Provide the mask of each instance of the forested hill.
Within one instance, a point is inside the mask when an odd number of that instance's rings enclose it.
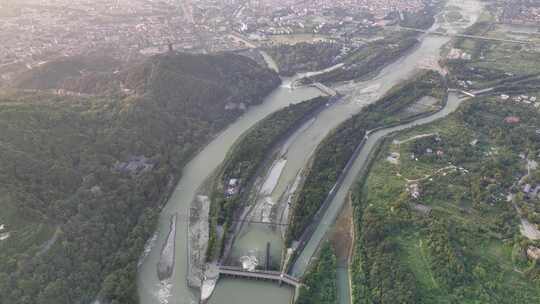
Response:
[[[21,89],[44,90],[56,90],[60,89],[68,92],[98,95],[123,95],[137,93],[143,93],[156,89],[159,84],[167,86],[167,91],[183,89],[177,86],[184,76],[208,84],[242,96],[250,96],[258,93],[259,85],[265,86],[264,82],[254,86],[244,82],[258,79],[262,76],[271,77],[271,81],[266,84],[271,87],[280,79],[269,71],[243,56],[226,53],[208,56],[184,53],[170,53],[156,56],[142,62],[132,63],[122,63],[103,54],[97,54],[64,58],[49,62],[22,73],[13,80],[13,87]]]
[[[202,115],[211,115],[213,119],[220,119],[223,115],[223,109],[228,105],[233,108],[238,107],[242,108],[241,104],[248,106],[262,101],[260,96],[268,93],[278,85],[280,81],[279,77],[274,72],[262,67],[247,57],[229,54],[221,54],[210,56],[205,56],[189,54],[178,54],[174,56],[169,55],[154,57],[142,64],[129,69],[119,76],[124,86],[138,94],[150,93],[157,103],[166,107],[175,107],[175,100],[180,99],[185,100],[187,104],[181,110],[198,118]],[[213,102],[200,103],[201,100],[208,100]]]
[[[14,79],[12,85],[17,88],[38,90],[53,89],[62,89],[90,94],[98,92],[103,93],[110,93],[112,89],[117,89],[118,83],[114,78],[114,73],[122,68],[122,63],[103,54],[94,54],[92,55],[67,57],[48,62],[21,73]]]
[[[43,91],[13,91],[0,93],[0,228],[0,304],[35,303],[46,304],[91,303],[98,296],[106,303],[137,303],[136,282],[137,263],[145,243],[153,233],[157,216],[166,196],[180,175],[182,167],[204,143],[243,111],[238,107],[230,107],[230,103],[248,105],[259,103],[280,82],[275,73],[259,66],[249,59],[234,55],[202,55],[168,54],[151,58],[142,64],[111,74],[111,85],[121,84],[132,91],[128,94],[104,94],[88,96],[63,96]],[[34,81],[45,81],[50,72],[40,73]],[[66,82],[53,82],[51,89]],[[54,66],[46,66],[49,70],[58,71]],[[65,79],[63,74],[56,79]]]

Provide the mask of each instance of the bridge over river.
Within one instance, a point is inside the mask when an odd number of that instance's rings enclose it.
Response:
[[[236,277],[249,279],[262,280],[272,281],[280,284],[286,284],[291,286],[297,289],[302,286],[302,284],[299,279],[285,273],[277,271],[264,271],[260,270],[250,271],[245,270],[239,267],[223,266],[219,266],[219,276],[225,276]]]
[[[457,37],[458,38],[462,38],[480,40],[490,41],[497,42],[513,43],[520,44],[534,44],[535,42],[528,40],[519,40],[490,37],[477,35],[461,34],[457,34],[440,31],[432,30],[426,30],[408,27],[396,26],[388,26],[385,28],[396,30],[411,31],[429,34],[430,35],[434,35],[445,36],[453,38]]]
[[[313,87],[321,91],[322,93],[331,97],[336,96],[339,94],[336,90],[322,83],[318,82],[314,82],[306,84],[302,84],[302,80],[309,77],[303,77],[298,79],[297,79],[291,84],[292,88],[296,89],[302,87]]]

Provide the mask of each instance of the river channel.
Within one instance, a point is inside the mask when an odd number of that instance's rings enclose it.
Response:
[[[413,75],[419,67],[432,66],[439,60],[440,48],[450,39],[443,37],[425,36],[419,47],[399,61],[382,70],[377,77],[364,82],[345,84],[337,87],[338,91],[347,95],[344,99],[316,117],[314,121],[309,122],[295,134],[287,144],[287,150],[281,158],[286,162],[280,174],[280,178],[268,199],[275,202],[286,195],[290,185],[294,184],[300,171],[306,166],[310,157],[322,139],[334,128],[366,105],[373,102],[379,98],[393,86]],[[279,231],[268,225],[251,224],[244,227],[236,241],[232,255],[234,259],[244,255],[253,255],[261,262],[264,258],[266,243],[270,242],[272,246],[271,259],[274,263],[281,258],[281,247]],[[307,256],[311,257],[324,234],[333,223],[336,215],[342,207],[343,196],[339,196],[331,203],[332,207],[314,235],[314,239],[309,244],[293,270],[294,276],[301,276],[304,272],[309,259],[305,260]],[[460,25],[467,26],[475,20],[474,13],[477,7],[469,5],[462,12],[469,12],[467,15],[469,22]],[[351,185],[345,182],[341,188],[341,193],[346,193]],[[353,168],[348,180],[352,181],[358,172]],[[434,28],[450,26],[445,23],[434,25]],[[368,144],[364,150],[369,151],[372,146]],[[216,298],[219,298],[221,288],[216,293]],[[259,218],[254,221],[265,220]],[[458,31],[457,27],[451,30]],[[437,114],[434,119],[440,118]]]
[[[184,168],[182,177],[161,214],[157,229],[157,235],[151,250],[139,268],[138,281],[139,296],[142,304],[185,304],[198,303],[198,296],[187,285],[186,279],[187,267],[187,222],[179,220],[176,226],[175,251],[175,263],[172,278],[161,282],[157,276],[156,266],[159,260],[161,248],[166,241],[170,226],[170,216],[176,213],[184,215],[188,214],[190,205],[196,194],[198,189],[209,175],[223,162],[226,153],[232,145],[242,134],[256,123],[271,113],[292,103],[300,102],[321,95],[320,91],[314,88],[306,88],[291,90],[289,84],[289,80],[285,79],[283,84],[267,97],[261,105],[252,107],[241,117],[220,134],[212,141]],[[179,216],[180,220],[186,216]]]
[[[185,167],[183,176],[161,215],[154,245],[139,269],[138,283],[141,303],[146,304],[198,303],[198,295],[188,288],[186,282],[187,262],[187,223],[178,221],[176,235],[176,251],[174,271],[171,279],[162,282],[157,278],[156,265],[159,260],[160,251],[168,234],[170,216],[175,213],[186,214],[197,190],[209,174],[213,172],[223,160],[227,151],[241,134],[267,115],[291,103],[299,102],[320,95],[319,91],[313,88],[300,88],[291,90],[288,85],[291,81],[285,80],[284,84],[267,97],[262,105],[250,108],[244,115],[220,134]],[[335,88],[346,97],[326,109],[292,136],[283,157],[286,161],[276,184],[270,195],[277,200],[287,191],[289,185],[293,184],[302,168],[304,168],[316,147],[331,130],[357,112],[366,105],[375,101],[393,86],[410,77],[420,68],[427,67],[436,68],[442,47],[450,40],[446,37],[436,36],[422,36],[420,45],[396,62],[388,66],[371,79],[363,82],[341,84]],[[459,102],[456,96],[450,95],[446,108],[432,116],[417,121],[409,125],[384,130],[372,134],[348,174],[320,224],[293,269],[294,274],[303,274],[307,264],[340,210],[346,194],[363,164],[370,149],[378,139],[390,133],[413,125],[426,123],[445,116],[454,110],[458,106]],[[238,280],[221,279],[209,303],[216,304],[288,304],[293,293],[291,289],[268,283]],[[263,227],[246,226],[237,240],[233,249],[235,255],[240,255],[254,250],[262,250],[270,239],[273,243],[274,259],[279,259],[280,245],[279,231]],[[436,23],[433,28],[445,27],[456,31],[474,23],[482,7],[475,1],[450,0],[448,4],[460,7],[469,22],[456,24]]]

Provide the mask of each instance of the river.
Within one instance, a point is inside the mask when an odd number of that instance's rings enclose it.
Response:
[[[293,90],[289,88],[290,80],[285,79],[284,84],[267,97],[261,105],[252,107],[242,116],[221,133],[212,141],[191,161],[187,164],[183,171],[183,175],[168,202],[161,213],[157,229],[157,237],[151,250],[140,266],[138,277],[138,286],[141,303],[148,304],[185,304],[198,303],[198,296],[187,285],[186,279],[187,267],[187,222],[179,221],[176,226],[176,252],[174,269],[172,277],[162,283],[157,276],[156,266],[159,260],[161,248],[165,242],[169,231],[171,215],[176,213],[184,215],[188,213],[189,207],[199,188],[205,180],[223,161],[226,153],[232,145],[242,134],[256,123],[271,113],[290,104],[313,98],[322,94],[316,88],[305,88]]]
[[[287,151],[282,158],[287,160],[277,185],[271,195],[271,199],[276,202],[286,194],[289,185],[293,184],[299,173],[306,165],[317,146],[330,131],[368,104],[372,103],[386,93],[390,88],[415,74],[419,68],[429,63],[438,62],[440,49],[449,39],[445,37],[435,36],[425,36],[419,46],[412,52],[400,60],[383,69],[375,78],[364,82],[343,84],[337,87],[338,91],[347,95],[344,99],[326,110],[317,116],[314,122],[308,122],[306,127],[302,128],[294,135],[288,144]],[[274,248],[281,249],[279,232],[266,225],[256,224],[246,225],[238,238],[233,249],[233,258],[254,253],[255,252],[260,261],[267,242],[272,243],[272,261],[279,260],[281,251]],[[467,14],[470,20],[475,20],[473,13],[476,7],[469,4],[464,12],[471,11]],[[326,231],[333,221],[324,224],[320,228]],[[442,25],[436,24],[434,28]]]
[[[160,252],[168,232],[170,215],[176,213],[186,214],[197,190],[204,180],[222,162],[226,152],[240,135],[255,123],[269,114],[289,104],[311,98],[320,94],[315,88],[288,89],[290,82],[286,82],[268,97],[262,105],[251,108],[240,118],[223,132],[194,158],[186,167],[182,178],[161,215],[158,228],[157,241],[141,266],[138,279],[140,297],[143,304],[190,303],[197,303],[197,297],[186,285],[187,260],[187,224],[182,222],[177,224],[176,243],[176,262],[172,278],[166,282],[160,282],[157,277],[156,266]],[[288,160],[271,195],[278,199],[294,181],[300,171],[306,164],[316,147],[330,131],[366,105],[378,99],[393,86],[410,77],[420,68],[436,64],[440,56],[440,49],[449,41],[447,37],[435,36],[423,36],[420,45],[401,59],[385,68],[373,79],[363,82],[340,84],[336,89],[346,95],[341,101],[320,113],[314,122],[294,135],[284,156]],[[288,304],[292,291],[288,288],[280,288],[270,283],[247,281],[236,281],[225,279],[220,281],[210,302],[217,304]],[[344,195],[348,190],[362,164],[362,153],[356,161],[323,220],[294,268],[294,272],[299,274],[304,272],[307,262],[330,227],[342,205]],[[241,253],[264,247],[269,239],[279,247],[279,232],[266,228],[257,227],[242,232],[235,245],[234,251]],[[460,23],[459,28],[470,25],[477,19],[481,6],[475,1],[450,0],[449,4],[461,7],[470,22],[464,25]],[[451,96],[447,108],[438,114],[444,116],[454,103]],[[451,27],[451,24],[437,24],[433,27]],[[274,249],[275,254],[281,251]]]

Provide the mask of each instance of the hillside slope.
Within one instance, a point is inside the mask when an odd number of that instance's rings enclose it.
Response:
[[[137,261],[153,231],[159,210],[179,176],[184,165],[195,152],[216,133],[242,113],[242,107],[226,107],[229,103],[249,105],[260,103],[265,95],[279,85],[279,76],[248,59],[235,55],[204,55],[168,54],[151,58],[142,64],[108,75],[115,80],[111,85],[121,84],[132,92],[126,95],[103,94],[99,97],[62,96],[40,91],[16,91],[0,94],[0,178],[0,217],[1,235],[9,234],[8,238],[0,241],[0,303],[91,303],[97,296],[111,303],[137,303],[136,290]],[[64,81],[53,81],[42,89],[56,89],[65,85]],[[49,72],[31,76],[37,82],[46,83]],[[55,79],[66,79],[63,74]],[[59,68],[49,67],[54,72]]]

